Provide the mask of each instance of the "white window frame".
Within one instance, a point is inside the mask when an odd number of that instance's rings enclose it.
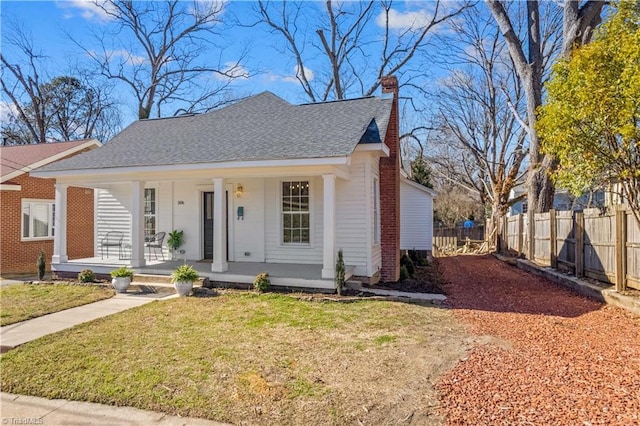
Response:
[[[313,179],[306,177],[296,178],[295,177],[279,180],[279,237],[280,245],[284,247],[301,247],[308,248],[313,247],[313,236],[314,232],[313,219],[314,216],[313,211]],[[309,185],[309,204],[307,213],[309,218],[309,242],[284,242],[284,214],[287,214],[283,210],[283,201],[284,197],[283,188],[283,184],[289,182],[307,182]]]
[[[145,238],[154,235],[158,232],[158,190],[154,187],[148,187],[144,189],[144,213],[143,213],[145,221],[145,228],[144,230],[145,234]],[[153,206],[154,210],[153,213],[146,213],[146,191],[153,191],[154,197]],[[153,233],[147,234],[146,221],[148,217],[153,217],[155,220],[155,229]]]
[[[380,201],[379,180],[376,176],[373,179],[373,242],[375,245],[380,244]]]
[[[54,219],[55,219],[55,200],[35,199],[21,199],[21,206],[20,218],[21,230],[21,241],[36,241],[53,240],[55,233]],[[32,212],[32,205],[36,205],[39,204],[46,204],[48,209],[48,223],[47,236],[35,237],[33,235],[34,228]],[[29,204],[29,235],[25,237],[24,220],[24,216],[25,204]]]

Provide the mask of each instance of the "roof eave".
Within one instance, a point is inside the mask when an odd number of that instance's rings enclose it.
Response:
[[[0,183],[3,183],[22,175],[26,173],[30,173],[34,176],[35,169],[54,162],[75,153],[94,146],[99,147],[103,145],[96,139],[90,139],[81,144],[31,164],[25,166],[6,175],[2,176]]]
[[[35,171],[31,173],[32,176],[46,178],[92,176],[101,175],[105,176],[116,175],[122,173],[133,173],[160,172],[168,170],[177,171],[220,170],[239,168],[266,167],[307,166],[344,166],[349,164],[350,160],[350,156],[345,155],[332,157],[267,160],[254,160],[232,161],[208,163],[174,164],[147,166],[118,167],[99,169],[76,169],[53,171]]]

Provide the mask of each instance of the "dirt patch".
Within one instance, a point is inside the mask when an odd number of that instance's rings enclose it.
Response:
[[[605,305],[575,294],[546,280],[505,264],[490,256],[458,256],[440,259],[444,276],[447,280],[448,303],[454,310],[454,315],[466,322],[469,332],[479,337],[469,342],[477,345],[464,360],[444,376],[438,387],[442,395],[442,412],[449,424],[493,425],[498,424],[598,424],[627,425],[640,424],[640,319],[621,309]]]
[[[413,292],[439,294],[446,294],[445,291],[443,278],[439,268],[438,259],[434,259],[426,266],[415,266],[415,271],[413,277],[397,282],[381,282],[375,285],[369,286],[363,286],[363,288],[382,289],[393,290],[407,292]]]

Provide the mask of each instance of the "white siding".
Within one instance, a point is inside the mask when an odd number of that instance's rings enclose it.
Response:
[[[355,153],[352,157],[350,170],[351,176],[350,180],[337,179],[336,184],[337,201],[336,205],[337,225],[336,248],[343,250],[345,265],[355,266],[354,275],[367,276],[368,248],[368,218],[372,213],[372,208],[368,208],[368,193],[372,184],[366,180],[365,166],[370,156],[366,154]]]
[[[433,220],[433,204],[431,195],[419,189],[412,186],[408,182],[401,181],[400,190],[401,229],[400,244],[402,250],[408,250],[412,249],[423,250],[432,250]]]
[[[233,204],[232,211],[233,215],[229,218],[230,228],[230,235],[233,229],[234,246],[233,260],[239,262],[265,262],[265,195],[264,197],[265,179],[248,179],[238,180],[238,183],[242,184],[244,192],[240,198],[231,193],[229,195],[229,201]],[[244,219],[239,220],[237,216],[237,208],[241,206],[244,207]]]
[[[368,272],[367,276],[372,276],[380,270],[382,265],[382,254],[380,241],[377,243],[373,242],[373,221],[371,218],[370,223],[370,227],[369,231],[371,235],[371,266]],[[375,157],[370,157],[370,169],[371,177],[368,184],[369,198],[367,209],[373,214],[373,180],[374,178],[379,180],[379,158]],[[379,217],[379,226],[382,219]]]
[[[96,246],[96,255],[101,257],[101,241],[109,231],[119,231],[125,234],[124,240],[127,246],[130,247],[131,239],[131,221],[130,217],[131,195],[131,190],[129,185],[113,185],[108,189],[104,189],[96,190],[96,236],[95,240]],[[109,256],[117,255],[117,247],[109,247]],[[129,254],[129,250],[125,253]],[[107,253],[105,250],[105,257]]]
[[[265,207],[265,262],[281,263],[322,264],[323,214],[323,186],[321,177],[298,177],[265,179],[264,203]],[[281,181],[310,180],[311,202],[310,220],[311,224],[311,241],[309,245],[286,245],[281,242]]]

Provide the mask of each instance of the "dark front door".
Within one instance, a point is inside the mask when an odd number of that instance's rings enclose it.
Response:
[[[214,199],[214,192],[203,192],[203,217],[204,221],[203,225],[204,239],[204,259],[213,259],[213,248],[214,244],[213,239],[214,221],[213,217]],[[227,242],[225,259],[228,259],[228,226],[224,226],[227,233]],[[225,209],[228,202],[228,191],[225,194]],[[228,216],[227,218],[227,225],[228,225]]]

